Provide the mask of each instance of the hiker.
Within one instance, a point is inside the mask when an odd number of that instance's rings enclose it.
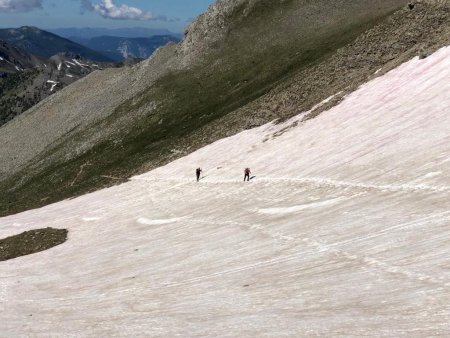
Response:
[[[251,172],[249,168],[246,168],[244,171],[245,176],[244,177],[244,183],[247,179],[247,181],[250,181],[250,176]]]
[[[197,168],[196,170],[196,174],[197,182],[199,182],[200,178],[200,177],[202,170],[201,168]]]

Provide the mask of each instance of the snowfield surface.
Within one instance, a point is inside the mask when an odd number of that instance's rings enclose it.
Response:
[[[37,337],[276,337],[349,336],[404,337],[450,336],[450,48],[445,48],[424,60],[415,59],[365,85],[335,107],[312,120],[302,122],[301,115],[281,125],[270,124],[221,140],[171,164],[135,178],[125,184],[39,209],[0,219],[0,238],[36,228],[51,227],[70,229],[67,243],[44,252],[0,263],[1,335],[8,337],[28,336]],[[243,183],[243,169],[248,166],[255,177],[248,183]],[[195,169],[202,166],[205,177],[199,183],[195,182]]]

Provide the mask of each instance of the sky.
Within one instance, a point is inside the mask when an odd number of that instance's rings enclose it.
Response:
[[[189,22],[205,11],[214,0],[195,0],[191,1],[183,0],[0,0],[0,28],[13,28],[23,26],[36,26],[42,29],[77,27],[103,27],[112,28],[133,27],[166,28],[174,32],[182,32]]]

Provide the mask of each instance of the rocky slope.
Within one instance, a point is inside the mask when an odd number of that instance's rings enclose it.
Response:
[[[51,97],[0,129],[0,143],[5,145],[0,151],[0,171],[3,177],[2,190],[9,192],[1,197],[2,213],[6,214],[42,205],[126,180],[130,176],[175,159],[217,139],[274,119],[285,119],[296,113],[308,110],[323,100],[337,94],[328,104],[335,104],[341,97],[372,77],[387,71],[399,63],[413,56],[431,51],[449,43],[449,8],[445,2],[418,2],[413,9],[408,8],[405,1],[316,1],[313,5],[310,1],[220,0],[188,28],[184,40],[178,45],[170,45],[160,50],[150,59],[130,69],[111,69],[94,73]],[[314,117],[319,111],[313,111],[308,118]],[[26,139],[17,137],[26,134]]]
[[[112,63],[96,62],[82,58],[78,55],[67,53],[60,53],[48,59],[31,55],[21,51],[5,43],[0,43],[0,70],[3,70],[3,75],[0,79],[0,126],[10,121],[25,111],[56,92],[95,71],[110,67],[116,67],[121,65]]]
[[[43,61],[32,55],[23,52],[12,45],[4,41],[0,40],[0,77],[5,77],[9,74],[13,74],[25,69],[33,68],[38,65]]]

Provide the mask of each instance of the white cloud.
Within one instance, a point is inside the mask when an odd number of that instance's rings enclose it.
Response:
[[[42,4],[43,0],[0,0],[0,12],[7,12],[11,13],[18,12],[27,12],[33,10],[33,9],[42,8]]]
[[[90,8],[105,18],[120,20],[165,20],[165,18],[160,16],[156,16],[151,12],[142,10],[138,8],[129,6],[125,4],[120,5],[116,5],[112,0],[101,0],[101,4],[91,4]]]

